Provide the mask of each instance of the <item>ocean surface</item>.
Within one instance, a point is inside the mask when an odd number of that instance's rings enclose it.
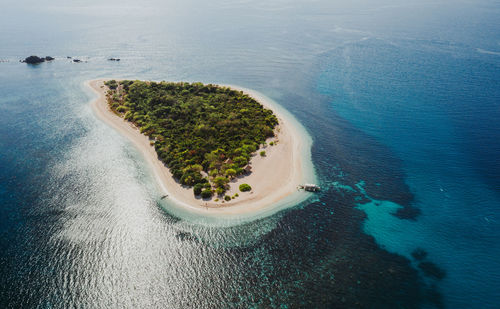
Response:
[[[500,3],[496,1],[403,1],[399,0],[355,1],[196,1],[61,1],[2,1],[0,9],[0,308],[496,308],[500,308],[500,63]],[[106,77],[233,84],[262,92],[288,110],[306,128],[313,141],[312,158],[322,193],[261,219],[219,222],[175,214],[162,196],[144,160],[134,146],[94,116],[88,103],[96,96],[82,84],[87,80]],[[54,56],[54,61],[33,66],[18,62],[29,55]],[[111,57],[121,58],[119,62],[106,61]],[[82,59],[76,64],[68,57]]]

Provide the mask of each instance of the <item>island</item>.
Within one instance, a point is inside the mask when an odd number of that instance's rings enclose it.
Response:
[[[166,198],[191,208],[206,209],[235,208],[260,209],[297,192],[297,187],[304,181],[305,167],[302,161],[302,154],[306,145],[297,128],[274,110],[268,99],[254,92],[241,88],[208,84],[180,82],[159,82],[132,80],[94,80],[87,83],[100,96],[91,104],[97,116],[131,141],[141,152],[151,167]]]

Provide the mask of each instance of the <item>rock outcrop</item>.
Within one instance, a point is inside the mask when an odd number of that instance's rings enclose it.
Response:
[[[31,64],[38,64],[47,61],[51,61],[56,59],[50,56],[43,57],[39,57],[34,55],[28,57],[23,60],[21,60],[21,62]]]

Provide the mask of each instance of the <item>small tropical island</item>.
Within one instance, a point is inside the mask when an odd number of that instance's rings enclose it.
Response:
[[[275,202],[297,191],[297,187],[303,182],[304,170],[302,159],[303,142],[296,128],[275,112],[267,101],[257,93],[232,87],[209,84],[181,82],[161,82],[111,79],[89,81],[89,85],[100,97],[91,104],[99,117],[133,142],[151,165],[165,193],[164,198],[192,207],[211,209],[239,205],[246,208],[260,208]]]

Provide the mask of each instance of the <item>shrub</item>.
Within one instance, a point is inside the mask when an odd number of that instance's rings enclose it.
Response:
[[[261,157],[265,157],[266,155],[266,151],[261,151],[260,154]]]
[[[230,201],[231,199],[232,198],[228,195],[225,195],[224,198],[225,201]]]
[[[207,189],[206,189],[202,191],[201,194],[202,198],[211,198],[213,194],[211,190]]]
[[[271,146],[274,146],[275,143],[272,141],[268,144]]]
[[[243,185],[242,183],[239,187],[239,190],[243,192],[249,191],[251,190],[251,186],[245,183]]]

